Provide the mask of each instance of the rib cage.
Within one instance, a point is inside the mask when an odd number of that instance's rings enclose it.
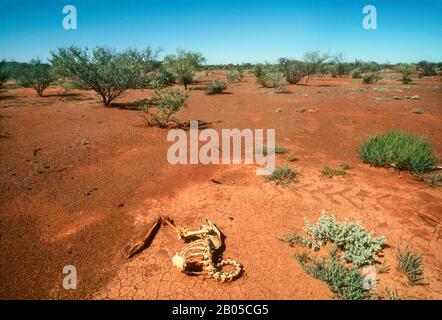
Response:
[[[210,277],[222,282],[227,282],[233,280],[239,276],[242,270],[242,266],[238,261],[230,259],[223,259],[219,262],[215,264],[213,255],[220,247],[221,241],[219,229],[207,220],[207,224],[203,225],[201,230],[196,232],[201,238],[190,242],[183,247],[172,259],[174,265],[183,272],[190,274],[198,274],[205,273]],[[229,265],[235,266],[235,271],[227,272],[222,271],[222,267]],[[183,233],[180,237],[185,238],[187,234],[195,235],[195,232],[189,232],[185,229],[181,229]]]

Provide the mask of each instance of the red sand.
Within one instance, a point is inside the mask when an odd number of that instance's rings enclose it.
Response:
[[[369,86],[355,83],[350,78],[334,79],[324,77],[311,80],[308,86],[290,85],[287,94],[275,94],[269,89],[259,88],[251,76],[241,83],[230,84],[227,94],[207,96],[200,90],[193,90],[186,107],[177,116],[182,120],[222,121],[212,126],[218,130],[225,128],[275,128],[277,145],[286,147],[297,160],[287,164],[301,171],[295,184],[282,188],[255,175],[255,167],[244,165],[169,165],[165,156],[170,143],[166,141],[167,129],[145,128],[141,112],[102,107],[92,91],[76,91],[65,97],[61,88],[50,88],[42,99],[32,89],[11,89],[1,93],[0,110],[0,145],[1,176],[0,255],[0,299],[105,298],[178,299],[329,299],[330,291],[323,283],[308,276],[293,259],[293,254],[307,249],[290,247],[276,238],[291,230],[301,231],[306,215],[315,221],[323,207],[341,219],[348,218],[362,221],[366,228],[386,237],[388,245],[381,260],[392,266],[389,273],[379,275],[378,292],[385,295],[384,288],[396,289],[403,299],[442,299],[442,255],[441,240],[442,198],[441,189],[428,187],[413,176],[390,169],[375,168],[361,162],[357,155],[357,147],[366,136],[393,128],[400,128],[423,133],[433,142],[436,155],[442,159],[442,84],[437,77],[417,81],[411,88],[394,81]],[[209,217],[227,236],[224,256],[239,260],[244,266],[245,274],[233,283],[223,284],[200,277],[189,277],[173,268],[170,257],[183,246],[171,229],[162,228],[149,249],[128,261],[122,258],[122,249],[159,213],[172,216],[179,225],[197,229],[202,217]],[[406,276],[396,270],[396,247],[407,243],[423,254],[425,280],[430,284],[423,286],[408,286]],[[63,267],[69,264],[76,266],[78,274],[78,290],[62,289]],[[352,165],[348,176],[327,178],[318,173],[326,165],[337,167],[344,160]],[[117,101],[131,101],[151,96],[152,90],[130,90]],[[379,101],[372,98],[419,95],[423,100],[397,100]],[[375,87],[398,89],[403,92],[374,92]],[[425,214],[437,222],[431,226],[417,215]],[[286,155],[277,155],[277,165],[286,165]],[[412,114],[412,108],[423,108],[424,114]],[[295,110],[301,106],[311,111],[300,113]],[[211,184],[212,177],[223,184]],[[357,92],[364,88],[372,88],[365,92]],[[85,138],[90,144],[80,144]]]

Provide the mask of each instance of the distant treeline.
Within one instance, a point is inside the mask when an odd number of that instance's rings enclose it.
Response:
[[[345,74],[348,74],[358,66],[366,65],[370,65],[378,70],[385,69],[394,70],[398,70],[400,66],[404,65],[404,63],[398,63],[396,64],[388,63],[364,62],[362,61],[356,60],[353,62],[337,62],[333,61],[325,62],[321,65],[321,69],[317,72],[323,74],[333,74],[334,67],[341,64]],[[15,80],[20,78],[31,64],[27,62],[5,61],[4,60],[0,62],[0,72],[4,72],[8,74],[10,80]],[[263,64],[261,63],[247,63],[235,64],[229,63],[231,64],[207,64],[201,66],[201,71],[208,70],[208,71],[217,70],[240,70],[245,71],[254,69],[256,65]],[[442,70],[442,62],[435,63],[423,60],[416,63],[406,64],[427,69]],[[288,62],[294,62],[296,61],[302,63],[302,60],[292,60],[284,58],[278,59],[278,64],[284,64]],[[154,69],[160,69],[163,61],[157,61]],[[49,67],[50,67],[50,63],[42,63]],[[270,63],[263,63],[269,65],[277,65]]]
[[[148,47],[144,50],[130,49],[120,51],[107,47],[97,47],[90,49],[72,46],[51,51],[51,57],[47,63],[38,58],[26,63],[11,61],[0,61],[0,87],[9,80],[14,80],[21,86],[34,88],[40,96],[44,96],[42,92],[52,84],[61,85],[67,91],[71,89],[91,89],[101,96],[104,104],[108,105],[125,90],[133,88],[143,88],[160,89],[173,84],[181,84],[185,89],[196,80],[196,72],[204,70],[207,77],[212,70],[223,70],[229,83],[242,79],[245,73],[253,74],[262,86],[274,88],[277,93],[285,92],[285,84],[296,84],[302,80],[306,86],[312,76],[329,74],[333,77],[349,76],[356,78],[361,78],[363,82],[369,84],[379,82],[385,75],[383,69],[396,70],[402,74],[400,81],[407,84],[413,81],[413,75],[417,74],[419,78],[441,74],[442,62],[436,63],[425,61],[409,64],[394,64],[358,61],[346,62],[341,52],[333,55],[316,51],[305,52],[301,60],[281,58],[275,63],[208,64],[201,53],[179,49],[173,54],[166,55],[162,60],[158,59],[159,49],[155,50]],[[222,79],[212,79],[214,92],[226,87]]]

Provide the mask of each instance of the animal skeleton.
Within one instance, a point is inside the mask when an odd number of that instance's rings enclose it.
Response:
[[[206,219],[202,225],[200,230],[190,231],[185,228],[178,228],[173,225],[168,218],[164,220],[177,232],[179,239],[190,240],[190,242],[183,247],[180,252],[176,253],[172,260],[173,265],[181,271],[188,274],[200,274],[205,273],[210,277],[223,282],[227,282],[233,280],[238,277],[242,270],[242,266],[238,261],[229,259],[223,259],[216,263],[214,257],[218,253],[223,243],[221,237],[221,232],[213,223]],[[229,272],[222,271],[222,268],[228,265],[234,266],[236,270]]]

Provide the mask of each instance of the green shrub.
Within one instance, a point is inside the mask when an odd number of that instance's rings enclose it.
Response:
[[[73,46],[68,48],[59,48],[57,52],[51,52],[52,56],[51,62],[58,76],[71,78],[75,82],[79,83],[83,86],[94,90],[97,94],[101,96],[103,104],[109,106],[114,99],[130,88],[138,88],[145,80],[146,74],[153,68],[156,54],[149,48],[141,52],[139,51],[130,49],[123,52],[116,52],[114,49],[106,47],[97,47],[90,51]]]
[[[411,285],[420,285],[424,284],[423,276],[423,270],[421,256],[418,252],[414,252],[410,251],[408,247],[403,248],[405,249],[398,248],[397,255],[396,254],[397,261],[397,265],[398,269],[406,274]]]
[[[152,126],[156,126],[161,128],[165,128],[169,123],[171,121],[178,123],[180,122],[172,116],[184,107],[187,96],[179,90],[170,88],[156,90],[151,100],[152,105],[145,109],[145,118],[147,125]]]
[[[268,155],[269,154],[275,153],[276,154],[283,154],[287,152],[287,149],[284,147],[280,146],[276,146],[273,148],[267,148],[267,146],[263,146],[262,148],[262,152],[264,156]]]
[[[184,85],[186,90],[189,84],[193,83],[195,73],[201,66],[206,60],[200,53],[188,52],[178,48],[176,55],[167,55],[164,59],[164,63],[165,67],[174,77],[180,84]]]
[[[291,84],[297,84],[305,75],[305,69],[303,63],[300,61],[292,61],[287,59],[281,58],[279,61],[280,69],[286,77],[286,81]]]
[[[369,298],[369,290],[364,287],[364,277],[358,272],[357,268],[353,267],[348,268],[345,264],[340,261],[339,256],[336,250],[332,250],[330,253],[330,258],[328,262],[324,259],[317,259],[301,254],[295,255],[295,258],[302,268],[311,276],[326,283],[330,289],[339,299],[346,300],[363,300]]]
[[[227,75],[228,82],[231,83],[237,80],[240,81],[240,76],[238,71],[234,70],[230,70],[229,72],[228,70],[226,77]]]
[[[227,84],[223,81],[219,79],[216,79],[207,87],[206,92],[207,95],[212,95],[216,94],[221,93],[226,89],[227,89]]]
[[[276,168],[275,169],[272,174],[266,177],[266,181],[273,181],[278,185],[284,185],[293,182],[296,176],[297,172],[289,167],[285,166],[284,167],[280,167]]]
[[[55,79],[51,70],[50,65],[42,63],[40,59],[32,59],[30,63],[25,70],[23,74],[19,79],[19,85],[26,87],[32,87],[37,93],[40,97],[43,96],[43,93]]]
[[[438,171],[433,171],[429,172],[419,175],[419,178],[424,182],[430,185],[430,186],[437,187],[442,186],[442,170],[436,170]]]
[[[362,76],[362,72],[361,68],[358,67],[354,69],[351,72],[352,79],[353,78],[361,78]]]
[[[325,245],[329,242],[334,243],[344,251],[344,260],[351,262],[357,267],[369,264],[373,264],[378,257],[377,253],[382,250],[385,244],[385,237],[375,238],[373,234],[365,230],[360,222],[349,222],[347,219],[342,222],[338,222],[333,214],[328,216],[324,209],[321,216],[316,224],[312,224],[306,219],[306,233],[313,239],[304,238],[301,244],[306,245],[313,249],[317,250]]]
[[[400,169],[406,169],[416,174],[420,174],[432,168],[436,165],[438,160],[433,154],[431,144],[421,136],[415,136],[409,133],[397,131],[389,131],[387,133],[368,137],[359,148],[359,153],[360,157],[364,162],[372,164],[376,166],[391,166]]]
[[[363,83],[367,84],[371,84],[376,83],[382,79],[383,77],[381,73],[379,72],[368,72],[363,74],[362,73],[362,77]]]
[[[343,176],[347,174],[345,170],[343,168],[342,170],[336,169],[331,168],[327,166],[326,166],[320,171],[322,175],[331,176]]]
[[[159,70],[152,72],[146,76],[146,80],[143,86],[143,87],[153,89],[158,89],[167,86],[167,85],[175,83],[176,80],[174,76],[170,71],[163,67],[162,66]]]
[[[413,69],[411,66],[407,65],[402,65],[399,69],[400,73],[401,71],[401,76],[400,81],[405,84],[411,83],[412,81],[412,77]]]
[[[267,68],[261,80],[267,88],[268,87],[273,88],[275,93],[281,93],[285,92],[286,88],[286,86],[285,77],[283,73],[275,68]]]
[[[263,78],[266,68],[264,64],[256,64],[253,70],[253,74],[254,74],[257,80],[257,82],[262,84]]]
[[[418,67],[419,67],[421,71],[420,73],[421,77],[428,76],[433,76],[437,74],[436,69],[436,64],[423,60],[418,63]]]

